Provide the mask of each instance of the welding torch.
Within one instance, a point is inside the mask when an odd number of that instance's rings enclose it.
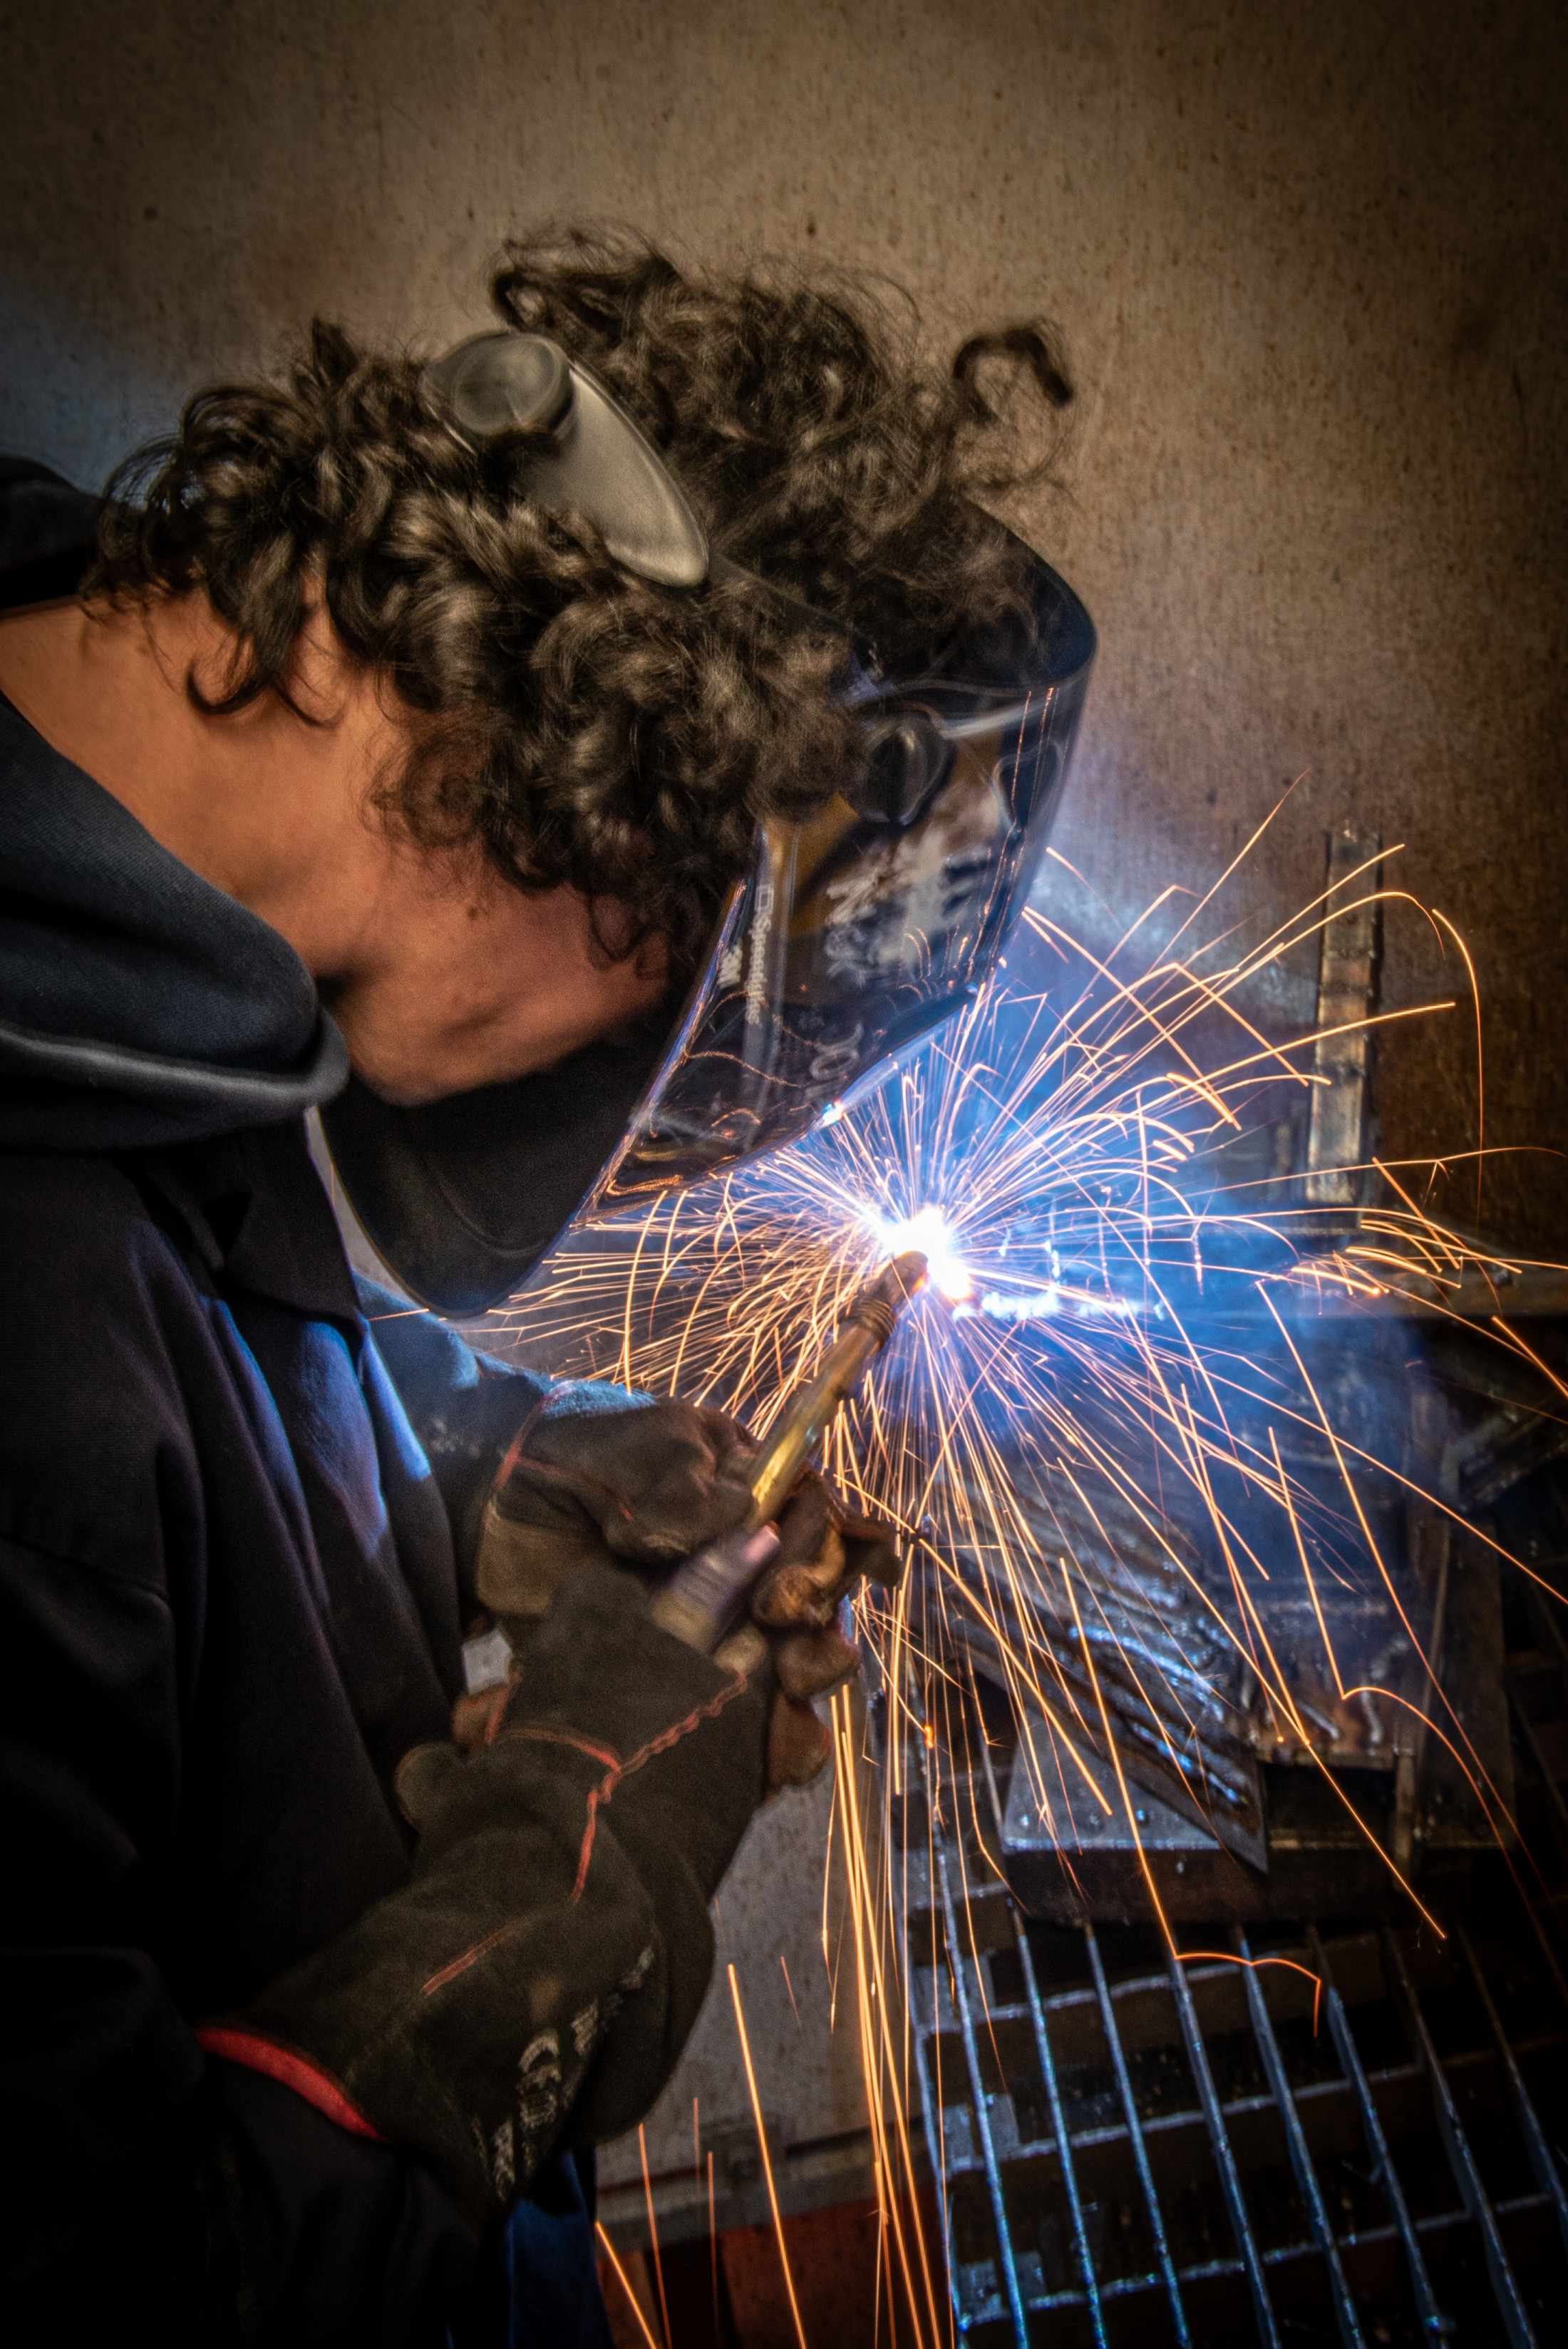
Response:
[[[687,1645],[744,1672],[753,1670],[764,1652],[761,1634],[743,1620],[755,1590],[780,1547],[775,1521],[797,1485],[820,1437],[857,1384],[868,1363],[887,1345],[903,1308],[925,1286],[929,1268],[925,1255],[913,1250],[892,1259],[877,1278],[858,1292],[840,1320],[836,1336],[815,1371],[793,1394],[753,1463],[748,1481],[752,1502],[742,1526],[686,1558],[651,1599],[655,1620]]]

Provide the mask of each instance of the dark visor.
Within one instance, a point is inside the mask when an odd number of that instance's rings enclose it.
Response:
[[[511,1295],[577,1211],[590,1215],[692,1183],[800,1136],[834,1106],[866,1091],[985,986],[1030,892],[1065,780],[1097,642],[1086,608],[1055,572],[1034,564],[1035,642],[1001,677],[971,647],[921,680],[871,686],[860,698],[873,755],[860,808],[835,797],[807,824],[766,826],[749,877],[736,889],[679,1019],[631,1043],[593,1045],[554,1070],[415,1109],[392,1108],[356,1081],[321,1112],[335,1169],[369,1239],[411,1294],[448,1314],[475,1314]]]

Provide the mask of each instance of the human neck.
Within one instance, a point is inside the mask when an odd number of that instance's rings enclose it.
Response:
[[[128,809],[161,844],[203,878],[254,912],[287,938],[319,981],[349,977],[372,927],[387,856],[386,835],[367,806],[375,785],[397,748],[397,726],[377,694],[376,678],[346,661],[322,613],[306,621],[290,685],[297,710],[270,691],[236,714],[210,718],[186,694],[188,674],[211,696],[222,690],[234,641],[201,593],[89,616],[75,605],[46,606],[0,619],[0,688],[40,734]]]

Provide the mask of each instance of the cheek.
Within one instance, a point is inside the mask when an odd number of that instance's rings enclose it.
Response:
[[[405,955],[370,984],[352,989],[335,1007],[357,1074],[388,1101],[411,1105],[537,1072],[655,1007],[664,993],[662,957],[643,956],[606,968],[590,958],[584,922],[466,921],[449,931],[438,953]]]

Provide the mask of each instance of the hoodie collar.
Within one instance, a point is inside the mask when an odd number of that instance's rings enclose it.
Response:
[[[339,1092],[348,1074],[347,1051],[301,960],[277,931],[191,872],[84,771],[52,749],[8,703],[0,703],[0,1147],[40,1149],[124,1149],[177,1143],[290,1118]]]
[[[56,750],[0,697],[0,1148],[110,1150],[163,1146],[280,1122],[336,1094],[348,1077],[347,1051],[297,954],[272,926],[191,872],[85,771]],[[94,502],[40,469],[0,459],[0,609],[72,589],[90,554]]]

